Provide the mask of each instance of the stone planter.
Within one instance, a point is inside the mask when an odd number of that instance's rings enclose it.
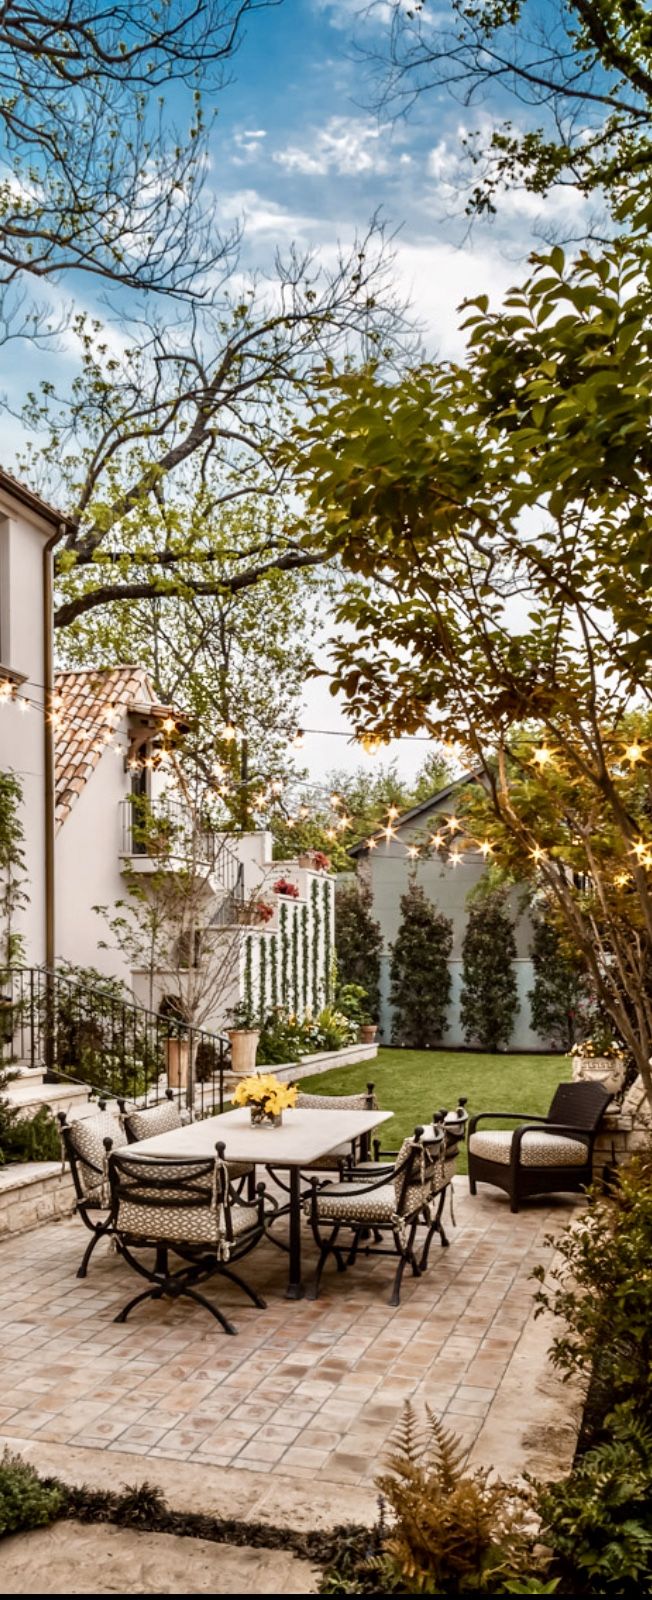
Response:
[[[260,1029],[233,1029],[227,1031],[231,1046],[231,1065],[233,1073],[245,1076],[254,1072],[256,1067],[256,1056],[260,1033]]]
[[[171,1038],[166,1041],[166,1070],[168,1087],[172,1089],[186,1089],[188,1078],[189,1050],[188,1040]]]
[[[378,1024],[364,1024],[359,1027],[358,1039],[361,1044],[371,1044],[376,1041]]]
[[[622,1056],[610,1057],[593,1057],[577,1055],[573,1057],[573,1081],[596,1081],[601,1082],[614,1094],[619,1092],[623,1085],[626,1071],[626,1062]]]

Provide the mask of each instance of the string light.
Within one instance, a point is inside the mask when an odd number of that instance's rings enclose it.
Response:
[[[531,857],[537,866],[541,861],[546,859],[546,852],[536,843],[530,852]]]
[[[547,746],[543,745],[533,751],[531,761],[541,769],[553,761],[553,754]]]
[[[390,822],[397,818],[399,815],[399,808],[392,804],[388,807],[387,812],[388,818]]]
[[[340,796],[334,792],[330,796],[330,803],[333,808],[337,808],[343,803]]]
[[[168,734],[176,732],[177,725],[175,720],[170,715],[163,720],[162,725],[162,730]]]
[[[633,743],[624,749],[624,757],[633,766],[644,758],[645,751],[636,738]]]
[[[486,862],[489,856],[494,853],[494,848],[490,842],[486,839],[478,845],[478,849]]]
[[[222,737],[225,742],[232,742],[236,737],[236,729],[231,723],[227,723],[223,728],[222,733]]]
[[[455,847],[450,853],[449,859],[454,868],[458,866],[462,863],[462,858],[457,847]]]
[[[304,734],[302,729],[297,729],[294,735],[292,742],[293,747],[297,749],[303,748],[305,743]]]
[[[378,842],[375,838],[371,837],[366,840],[366,849],[371,850],[378,848]]]
[[[454,816],[448,818],[447,826],[451,832],[461,831],[462,825],[456,817]]]
[[[445,842],[445,838],[441,831],[431,836],[430,843],[433,846],[438,850],[444,846]]]
[[[407,853],[410,858],[413,859],[417,858],[419,855],[419,851],[418,847],[414,846],[408,846],[407,849]]]
[[[617,888],[622,888],[631,882],[631,874],[627,872],[621,871],[615,876],[614,883]]]

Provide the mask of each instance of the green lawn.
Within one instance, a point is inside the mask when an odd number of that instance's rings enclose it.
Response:
[[[469,1112],[497,1109],[545,1114],[557,1084],[571,1077],[571,1063],[563,1056],[523,1054],[510,1056],[448,1051],[423,1051],[380,1048],[377,1060],[331,1070],[305,1080],[302,1085],[307,1092],[350,1093],[364,1090],[368,1081],[374,1081],[380,1106],[395,1113],[391,1121],[382,1126],[383,1147],[395,1148],[416,1125],[430,1120],[433,1111],[443,1106],[454,1108],[458,1095],[467,1095]],[[466,1151],[460,1153],[458,1170],[466,1171]]]

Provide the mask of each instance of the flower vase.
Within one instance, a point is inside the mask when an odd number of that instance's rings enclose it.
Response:
[[[271,1115],[266,1112],[259,1106],[251,1105],[250,1110],[250,1118],[252,1126],[267,1127],[281,1127],[283,1118],[282,1111],[275,1114]]]

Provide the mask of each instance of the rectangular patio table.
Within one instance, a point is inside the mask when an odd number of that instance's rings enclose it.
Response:
[[[367,1134],[392,1117],[393,1112],[374,1110],[323,1110],[298,1108],[286,1111],[281,1127],[252,1126],[248,1108],[238,1108],[120,1148],[120,1156],[158,1155],[172,1157],[209,1157],[214,1155],[217,1142],[224,1141],[226,1162],[260,1165],[289,1170],[289,1269],[286,1298],[300,1299],[304,1292],[301,1276],[301,1206],[300,1173],[337,1147]]]

